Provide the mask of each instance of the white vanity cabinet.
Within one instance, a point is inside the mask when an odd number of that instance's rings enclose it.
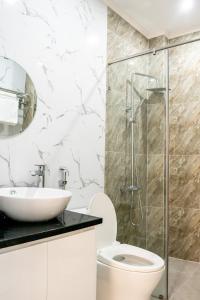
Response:
[[[5,253],[0,254],[0,300],[45,300],[46,295],[47,279],[47,250],[46,244],[41,244]]]
[[[48,243],[48,295],[47,300],[95,300],[96,298],[96,257],[95,234],[95,230],[91,230],[70,237],[57,240]]]
[[[89,300],[96,300],[96,256],[95,233],[95,229],[92,227],[86,230],[72,232],[68,234],[58,236],[53,240],[40,240],[40,244],[30,245],[27,247],[0,254],[0,300]]]

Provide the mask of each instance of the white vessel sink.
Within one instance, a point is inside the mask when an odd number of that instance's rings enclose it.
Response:
[[[4,212],[7,216],[17,221],[32,222],[46,221],[52,219],[60,214],[67,206],[72,196],[71,192],[64,190],[46,188],[24,187],[15,187],[11,188],[0,188],[0,210]]]

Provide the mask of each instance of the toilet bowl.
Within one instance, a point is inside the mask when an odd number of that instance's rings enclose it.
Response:
[[[97,269],[97,300],[150,300],[152,293],[162,276],[164,269],[164,263],[162,259],[156,255],[150,252],[137,247],[122,244],[118,246],[112,246],[101,250],[98,256]]]
[[[116,242],[117,230],[117,220],[114,207],[108,196],[102,193],[97,193],[91,200],[87,210],[82,210],[82,213],[86,213],[92,215],[103,218],[103,224],[96,227],[97,257],[97,300],[149,300],[153,291],[159,282],[164,272],[165,266],[163,259],[151,252],[135,246],[123,244]]]

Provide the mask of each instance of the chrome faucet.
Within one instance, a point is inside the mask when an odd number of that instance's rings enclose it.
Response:
[[[67,168],[63,167],[60,167],[59,169],[60,173],[60,177],[61,179],[59,181],[59,188],[66,190],[65,189],[68,181],[67,180],[67,176],[69,176],[69,172]]]
[[[31,173],[32,176],[38,176],[39,180],[39,185],[40,183],[41,182],[42,182],[42,186],[44,189],[45,185],[45,172],[46,166],[43,164],[36,164],[35,166],[39,167],[38,168],[38,169],[32,172]]]

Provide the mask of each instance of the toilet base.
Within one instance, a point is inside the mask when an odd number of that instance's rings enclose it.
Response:
[[[151,295],[161,278],[164,271],[164,267],[161,271],[146,273],[134,272],[130,272],[122,269],[114,268],[105,264],[98,262],[97,265],[97,300],[151,300]]]

